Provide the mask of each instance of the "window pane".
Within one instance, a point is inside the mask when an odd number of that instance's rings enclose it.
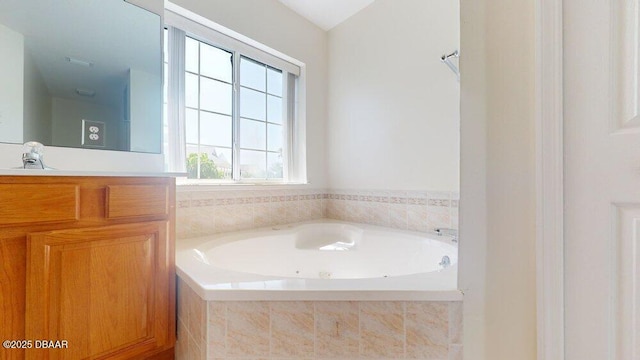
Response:
[[[267,153],[267,172],[268,178],[283,178],[283,162],[282,157],[280,153]]]
[[[278,125],[268,124],[267,127],[267,142],[269,151],[282,151],[283,130],[282,126]]]
[[[240,109],[240,116],[265,121],[266,103],[266,97],[264,93],[259,92],[245,88],[241,88]]]
[[[269,68],[267,70],[267,85],[268,93],[277,96],[282,97],[282,72]]]
[[[232,85],[201,77],[200,109],[212,111],[224,114],[231,115],[232,105]]]
[[[228,52],[201,42],[201,51],[200,74],[214,78],[223,81],[231,83],[232,81],[232,62],[231,58],[232,54]]]
[[[198,77],[199,76],[187,73],[185,76],[185,103],[187,107],[191,107],[198,108]]]
[[[232,139],[232,118],[229,116],[210,113],[201,111],[200,114],[200,143],[207,145],[214,145],[226,147],[231,147]]]
[[[265,127],[266,123],[242,118],[240,125],[240,148],[246,148],[262,150],[266,149],[266,131]]]
[[[198,152],[198,146],[196,145],[191,144],[187,144],[186,149],[187,158],[190,154],[197,154]]]
[[[276,123],[281,124],[282,122],[282,100],[281,98],[268,95],[267,98],[267,121]]]
[[[241,178],[266,178],[266,152],[244,150],[240,150],[240,164]]]
[[[242,57],[240,63],[240,84],[243,86],[250,87],[254,89],[262,91],[266,91],[265,87],[266,79],[266,69],[265,65],[255,62],[246,58]]]
[[[242,179],[283,179],[284,153],[288,139],[285,132],[288,107],[283,97],[287,92],[287,73],[250,58],[233,59],[233,53],[188,37],[185,44],[185,106],[185,133],[187,152],[187,168],[189,178],[214,179],[233,179],[232,166]],[[240,91],[235,92],[232,83],[238,74]],[[170,67],[165,66],[164,71],[167,79]],[[162,94],[168,98],[167,83]],[[166,99],[163,114],[167,113]],[[240,68],[235,68],[236,63]]]
[[[186,117],[185,121],[186,133],[186,142],[192,144],[198,144],[198,114],[197,110],[190,109],[186,109],[185,116]]]
[[[216,156],[214,160],[219,171],[223,173],[225,179],[232,179],[232,166],[233,162],[232,153],[232,148],[224,148],[216,147]]]
[[[186,37],[185,42],[185,68],[186,70],[194,73],[198,73],[198,41],[193,39],[189,37]]]
[[[205,146],[201,146],[200,161],[200,178],[205,179],[228,179],[232,177],[231,166],[231,150],[225,148]]]
[[[197,145],[186,145],[187,165],[188,179],[197,179],[198,155],[198,149]]]

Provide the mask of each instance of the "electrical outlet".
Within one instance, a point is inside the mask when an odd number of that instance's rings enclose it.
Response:
[[[91,121],[83,119],[82,122],[82,146],[91,147],[105,147],[105,123],[96,121]]]

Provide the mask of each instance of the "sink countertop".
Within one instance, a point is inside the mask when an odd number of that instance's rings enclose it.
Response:
[[[108,171],[84,171],[54,170],[20,169],[0,169],[0,176],[84,176],[107,177],[186,177],[187,173],[167,172],[130,172]]]

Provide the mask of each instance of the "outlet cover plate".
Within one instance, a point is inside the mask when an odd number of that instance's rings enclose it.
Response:
[[[89,147],[104,147],[106,134],[105,129],[105,122],[91,121],[83,119],[82,122],[82,146]]]

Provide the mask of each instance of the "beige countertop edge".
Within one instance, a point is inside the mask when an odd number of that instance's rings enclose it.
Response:
[[[0,169],[0,176],[84,176],[107,177],[186,177],[187,173],[165,172],[139,172],[117,171],[81,171],[59,170],[38,170],[16,169]]]

